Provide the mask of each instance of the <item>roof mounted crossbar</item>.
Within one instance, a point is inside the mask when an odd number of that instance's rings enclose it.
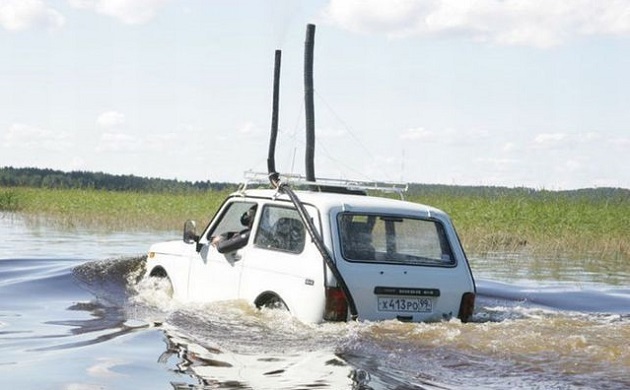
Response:
[[[332,192],[336,189],[344,189],[350,191],[359,192],[374,191],[398,194],[404,200],[404,194],[408,189],[408,183],[373,182],[354,180],[318,178],[314,181],[307,180],[305,176],[297,174],[279,174],[279,178],[281,182],[289,184],[294,188],[307,187],[312,189],[319,187],[324,193],[328,188]],[[269,185],[269,173],[247,171],[244,174],[245,182],[241,187],[242,191],[252,186],[265,185]]]

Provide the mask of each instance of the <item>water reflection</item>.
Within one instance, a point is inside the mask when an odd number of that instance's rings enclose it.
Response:
[[[197,381],[199,386],[206,388],[253,389],[290,389],[313,388],[351,388],[353,380],[349,375],[350,369],[345,362],[328,350],[298,351],[289,351],[285,353],[259,353],[253,354],[237,353],[202,344],[170,326],[166,326],[162,329],[165,333],[166,351],[158,358],[159,362],[170,366],[172,370],[189,376]],[[190,388],[185,384],[174,383],[173,387],[177,389]],[[369,389],[355,379],[356,389]],[[359,376],[364,381],[366,376]]]
[[[525,250],[518,252],[491,252],[481,255],[468,255],[475,278],[488,279],[506,282],[515,282],[521,284],[568,284],[582,286],[630,286],[630,267],[621,259],[604,259],[594,258],[586,254],[582,257],[552,256],[547,257],[533,256]]]
[[[71,327],[70,332],[71,336],[88,336],[86,337],[71,337],[69,342],[50,346],[35,348],[31,351],[51,351],[67,349],[72,349],[106,342],[125,335],[144,329],[149,328],[149,324],[129,324],[125,315],[120,307],[110,307],[94,302],[78,303],[69,307],[68,310],[77,311],[84,311],[90,313],[91,318],[87,319],[61,320],[47,321],[46,324]]]
[[[0,212],[0,242],[0,258],[11,258],[15,259],[24,258],[34,259],[38,258],[57,259],[85,259],[114,258],[145,253],[151,243],[179,238],[179,231],[137,232],[119,232],[103,229],[91,228],[59,229],[44,221],[30,220],[16,213]]]

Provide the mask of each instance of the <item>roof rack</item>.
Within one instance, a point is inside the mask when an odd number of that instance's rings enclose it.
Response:
[[[280,181],[288,184],[294,187],[315,186],[322,188],[347,190],[353,192],[380,191],[378,192],[396,193],[404,200],[404,194],[408,189],[408,183],[378,182],[372,182],[356,180],[319,178],[315,181],[308,181],[305,176],[296,174],[279,174]],[[245,181],[239,190],[243,191],[252,186],[269,185],[269,174],[262,172],[245,171],[244,175]]]

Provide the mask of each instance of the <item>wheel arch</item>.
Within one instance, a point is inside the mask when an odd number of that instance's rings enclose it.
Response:
[[[167,283],[167,285],[161,284],[166,290],[167,295],[172,298],[175,296],[175,289],[171,278],[163,267],[159,265],[155,265],[148,274],[148,278],[153,278],[158,279]]]
[[[284,299],[277,293],[271,290],[267,290],[259,294],[257,298],[254,301],[254,305],[259,309],[267,305],[272,302],[276,301],[282,304],[286,310],[290,311],[289,307]]]
[[[158,266],[153,267],[149,274],[150,277],[170,278],[168,275],[168,274],[164,268],[162,266],[158,265]]]

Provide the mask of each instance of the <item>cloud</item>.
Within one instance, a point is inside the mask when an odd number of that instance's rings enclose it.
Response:
[[[478,0],[473,2],[457,0],[390,0],[386,2],[381,0],[331,0],[324,11],[324,18],[331,23],[354,32],[384,34],[390,37],[425,36],[464,36],[476,41],[480,41],[503,45],[518,45],[545,48],[561,44],[577,36],[594,35],[615,35],[626,36],[630,35],[630,3],[622,0]]]
[[[422,127],[416,128],[410,128],[403,131],[400,136],[400,139],[405,140],[419,140],[427,142],[434,142],[437,140],[437,136],[434,132],[427,130]]]
[[[590,148],[594,147],[597,144],[602,144],[605,140],[601,134],[596,132],[574,133],[566,133],[557,132],[553,133],[541,133],[536,135],[533,140],[533,146],[540,149],[561,148],[573,148],[586,146]]]
[[[159,8],[172,0],[68,0],[68,3],[75,8],[93,10],[97,13],[115,18],[126,24],[132,25],[143,24],[154,18]]]
[[[52,30],[60,28],[65,24],[65,19],[63,15],[54,9],[49,7],[42,0],[0,0],[0,26],[7,30],[16,32],[26,30],[32,27],[48,28]]]
[[[506,153],[510,153],[515,151],[518,150],[518,145],[512,142],[505,142],[502,147],[501,150]]]
[[[72,144],[70,134],[66,132],[56,132],[51,130],[39,128],[39,127],[21,123],[14,123],[9,128],[2,140],[2,146],[6,148],[17,148],[28,149],[31,151],[39,150],[56,151],[61,151],[66,149]]]
[[[428,130],[423,127],[407,128],[399,134],[399,138],[404,141],[417,141],[431,143],[441,143],[453,146],[469,146],[471,143],[482,142],[490,137],[489,132],[485,130],[473,129],[475,128],[462,130],[461,129],[449,128],[442,129],[438,131]]]
[[[242,136],[248,137],[251,136],[255,136],[263,133],[263,130],[258,126],[254,123],[250,121],[241,124],[239,128],[237,129],[237,133]]]
[[[100,141],[96,149],[99,152],[136,152],[142,149],[142,142],[137,138],[131,135],[117,131],[108,131],[102,134]]]
[[[562,144],[567,140],[567,134],[563,133],[544,133],[536,135],[534,139],[534,143],[536,147],[543,148],[552,148]]]
[[[102,128],[106,129],[110,129],[122,126],[125,122],[125,115],[116,111],[108,111],[99,115],[97,119],[97,124]]]
[[[119,359],[101,358],[97,358],[97,363],[88,368],[87,371],[91,376],[98,377],[109,378],[121,376],[123,375],[111,369],[126,363],[125,361]]]
[[[517,159],[509,158],[480,157],[475,159],[475,161],[482,164],[487,165],[498,171],[506,171],[512,168],[516,165],[521,163],[521,161]]]

